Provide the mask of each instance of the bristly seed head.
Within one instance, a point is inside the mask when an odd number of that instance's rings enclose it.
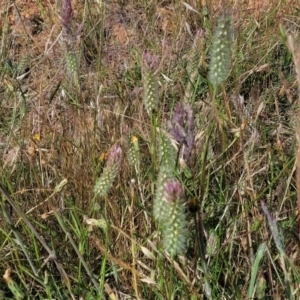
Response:
[[[230,17],[228,15],[224,15],[218,20],[218,24],[213,38],[210,66],[209,78],[212,85],[216,87],[218,85],[224,82],[228,76],[230,69],[231,58],[232,36],[232,26]]]
[[[187,232],[186,209],[184,203],[184,194],[182,186],[178,179],[172,179],[165,181],[163,187],[163,197],[166,202],[163,208],[164,213],[163,226],[163,241],[165,249],[173,256],[184,251],[186,242]]]
[[[143,84],[144,86],[144,104],[147,111],[149,115],[157,110],[158,104],[158,83],[157,76],[155,72],[158,65],[158,56],[157,56],[147,52],[143,54],[142,59]]]
[[[122,157],[122,150],[120,146],[119,145],[115,145],[108,154],[107,163],[101,175],[96,181],[94,187],[94,193],[99,196],[105,196],[111,188],[116,177],[119,169]]]

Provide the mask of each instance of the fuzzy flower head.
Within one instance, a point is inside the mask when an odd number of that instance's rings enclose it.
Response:
[[[62,30],[62,37],[67,47],[66,51],[67,50],[73,50],[72,48],[77,47],[76,43],[79,41],[81,36],[82,36],[84,25],[84,23],[78,24],[75,26],[75,30],[73,30],[73,20],[74,12],[71,4],[71,0],[62,0],[62,5],[60,15]]]
[[[230,71],[231,59],[231,51],[233,39],[232,28],[232,24],[229,15],[225,14],[219,18],[217,27],[214,34],[213,39],[211,55],[210,68],[209,77],[210,81],[214,87],[222,83],[226,80],[228,76]]]
[[[115,145],[108,154],[107,163],[101,175],[96,181],[94,187],[94,192],[96,195],[103,196],[107,195],[107,194],[112,187],[115,179],[118,173],[122,157],[122,150],[120,146],[119,145]]]
[[[182,186],[180,182],[176,179],[170,179],[166,180],[163,186],[163,199],[165,200],[162,212],[164,216],[163,221],[163,240],[164,248],[170,253],[173,258],[175,255],[183,252],[186,244],[187,230],[186,211],[184,203],[184,194]]]
[[[142,72],[143,76],[144,96],[144,104],[147,111],[149,115],[150,115],[157,110],[159,98],[158,93],[158,81],[156,72],[158,65],[158,56],[145,52],[142,57]]]
[[[122,150],[120,146],[118,145],[114,145],[116,146],[113,146],[108,155],[107,162],[107,166],[109,167],[115,165],[119,165],[121,163],[122,155]]]
[[[135,136],[132,136],[128,150],[128,159],[130,164],[139,168],[139,156],[140,151],[139,146],[139,142],[137,136],[133,135]]]
[[[65,57],[67,69],[70,75],[74,75],[78,72],[79,64],[80,64],[78,54],[79,45],[83,31],[84,24],[73,26],[73,19],[74,13],[71,4],[71,0],[62,0],[62,3],[60,15],[62,30],[61,40],[61,44],[65,53]]]
[[[61,18],[61,22],[63,31],[66,36],[72,36],[72,32],[71,28],[73,15],[74,15],[73,10],[71,4],[71,0],[62,0],[62,4],[60,16]]]
[[[158,68],[159,62],[159,56],[152,54],[148,52],[144,52],[142,58],[142,65],[144,69],[153,71],[153,72]]]
[[[165,182],[163,188],[163,193],[164,199],[171,203],[177,201],[178,199],[182,199],[183,195],[183,189],[180,183],[177,179],[172,179]]]
[[[183,146],[183,157],[187,162],[189,166],[192,162],[192,153],[194,146],[194,114],[192,109],[190,105],[183,105],[182,103],[178,103],[174,111],[172,122],[171,120],[168,125],[171,134],[176,141]]]

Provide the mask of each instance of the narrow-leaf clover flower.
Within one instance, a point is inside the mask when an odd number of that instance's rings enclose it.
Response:
[[[122,157],[122,150],[120,146],[119,145],[115,145],[110,151],[108,155],[107,162],[107,167],[113,166],[116,165],[119,167]]]
[[[60,13],[62,29],[63,30],[64,38],[70,38],[73,36],[72,29],[71,25],[72,27],[73,10],[71,4],[71,0],[63,0],[62,2],[61,13]]]
[[[227,78],[230,70],[231,58],[232,36],[232,26],[230,17],[225,14],[220,18],[219,18],[216,30],[213,39],[211,55],[210,68],[209,77],[210,81],[214,87],[224,82]]]
[[[120,146],[119,145],[115,145],[111,150],[108,155],[107,162],[102,174],[101,175],[96,181],[94,188],[94,193],[99,196],[105,196],[108,192],[112,186],[115,179],[118,173],[120,166],[122,158],[122,150]]]
[[[163,194],[164,200],[165,200],[170,203],[174,203],[175,202],[183,197],[183,189],[180,183],[177,179],[172,179],[167,181],[166,181],[163,186]]]
[[[163,243],[165,248],[171,255],[173,257],[177,254],[182,253],[185,247],[187,234],[187,230],[186,211],[184,203],[184,192],[181,183],[176,179],[171,179],[166,181],[163,185],[163,201],[165,201],[165,205],[164,212],[165,216],[163,226]]]
[[[173,177],[173,169],[171,172],[167,165],[161,165],[158,175],[156,183],[156,190],[153,207],[153,211],[154,219],[160,222],[164,222],[166,215],[165,208],[166,210],[166,204],[164,198],[164,183],[168,180]]]
[[[159,98],[158,100],[158,81],[157,77],[156,72],[158,65],[158,56],[148,53],[150,52],[145,52],[142,57],[142,73],[143,77],[144,95],[144,104],[147,111],[149,115],[157,110]]]
[[[160,137],[159,146],[159,153],[160,165],[163,166],[164,166],[169,169],[170,173],[173,174],[176,164],[176,150],[173,146],[170,139],[163,133],[162,133]]]
[[[62,30],[62,43],[65,53],[66,62],[68,71],[72,74],[77,73],[78,69],[77,46],[78,48],[77,42],[82,34],[83,28],[83,24],[77,26],[76,30],[73,30],[72,26],[73,16],[74,14],[71,3],[71,0],[62,0],[62,3],[60,15]]]
[[[168,124],[169,129],[171,134],[176,141],[182,146],[182,155],[188,166],[191,167],[193,164],[194,159],[193,155],[193,151],[195,143],[194,126],[194,113],[190,105],[186,104],[178,103],[175,108],[172,119]]]
[[[131,139],[128,151],[128,159],[130,164],[139,168],[139,164],[140,158],[139,160],[140,155],[140,151],[138,138],[134,135]]]

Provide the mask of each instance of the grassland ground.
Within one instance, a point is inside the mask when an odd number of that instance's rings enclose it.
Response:
[[[298,191],[300,182],[297,178],[298,125],[300,55],[298,51],[300,18],[299,0],[265,1],[253,0],[151,1],[135,0],[121,1],[17,0],[13,2],[0,0],[0,275],[0,299],[298,299],[300,283],[300,225]],[[170,203],[181,211],[170,222],[161,217]]]

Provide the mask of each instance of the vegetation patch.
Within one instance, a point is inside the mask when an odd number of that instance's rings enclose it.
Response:
[[[299,88],[300,84],[299,17],[298,0],[287,0],[271,4],[267,1],[73,1],[15,1],[11,3],[0,0],[0,275],[0,299],[297,299],[300,283],[300,243]]]

